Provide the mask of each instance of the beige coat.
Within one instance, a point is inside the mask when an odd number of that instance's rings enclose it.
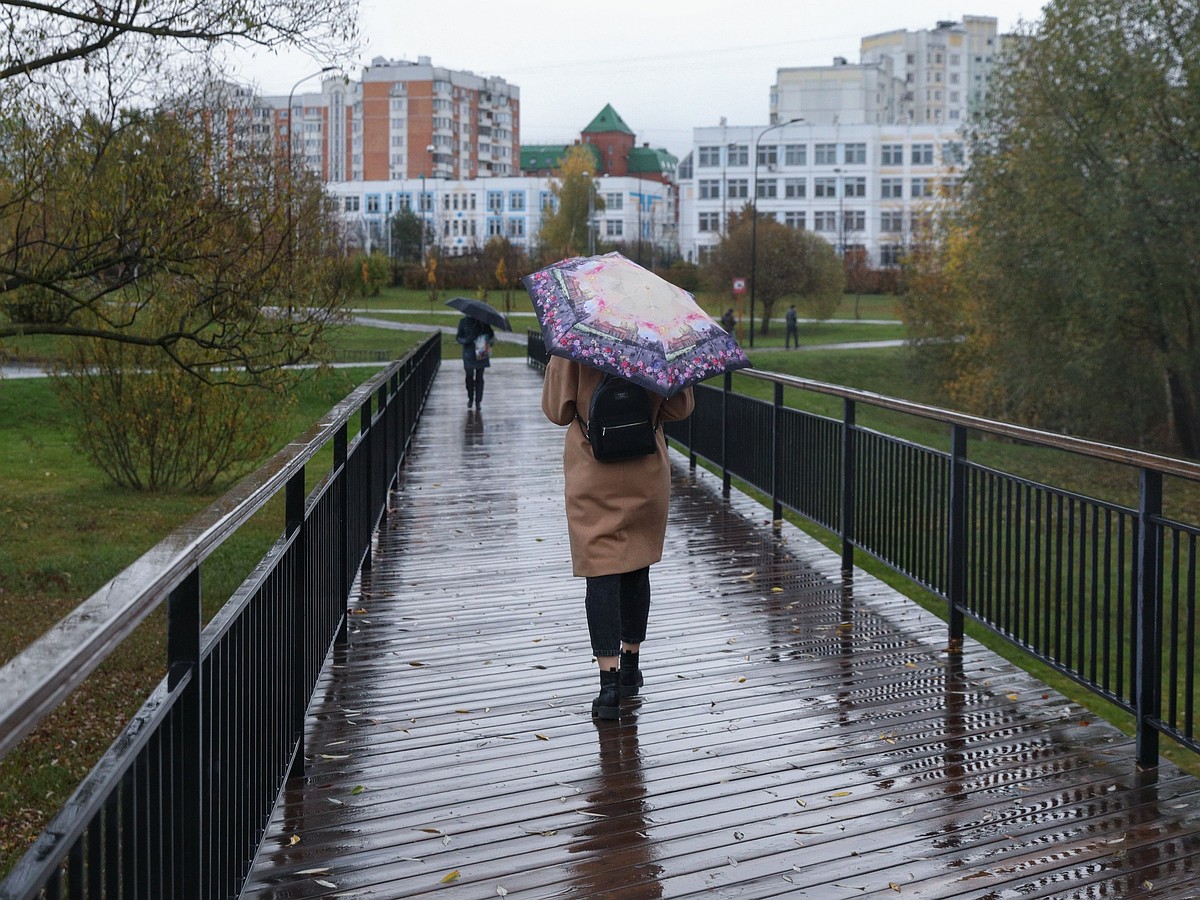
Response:
[[[574,576],[584,577],[624,573],[646,567],[662,559],[670,488],[670,472],[665,439],[660,428],[657,453],[614,462],[597,462],[575,416],[577,409],[585,419],[592,395],[604,375],[598,370],[552,355],[546,371],[542,400],[543,413],[555,424],[568,426],[563,453],[566,509]],[[652,402],[660,422],[687,418],[695,406],[691,387],[667,399],[651,392]]]

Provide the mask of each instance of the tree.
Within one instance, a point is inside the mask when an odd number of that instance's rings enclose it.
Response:
[[[1200,155],[1200,16],[1195,3],[1145,3],[1138,0],[1056,0],[1045,8],[1043,21],[998,68],[986,113],[969,132],[970,161],[952,265],[946,266],[957,303],[954,316],[938,315],[964,337],[951,387],[989,413],[1114,441],[1170,444],[1189,456],[1200,455]]]
[[[410,208],[402,207],[393,217],[390,228],[391,242],[391,256],[396,263],[420,261],[424,247],[432,244],[433,235],[427,224]]]
[[[795,296],[802,307],[814,318],[827,319],[837,307],[844,287],[844,275],[841,262],[828,242],[812,233],[788,227],[767,216],[759,216],[757,234],[753,234],[753,209],[748,206],[730,217],[728,229],[710,257],[707,267],[710,277],[721,284],[730,284],[734,278],[747,276],[753,267],[756,276],[755,297],[761,311],[759,334],[767,334],[775,301],[786,296]],[[752,267],[752,244],[755,260]]]
[[[206,126],[210,118],[179,111],[126,112],[110,120],[86,113],[77,123],[55,118],[50,123],[7,120],[4,124],[0,176],[7,197],[0,207],[0,338],[22,335],[53,335],[67,339],[101,339],[154,348],[196,376],[210,382],[238,380],[237,371],[265,381],[276,378],[281,366],[313,359],[325,331],[335,323],[344,299],[333,273],[338,224],[314,179],[287,173],[274,151],[227,153],[225,136]]]
[[[504,309],[506,313],[511,311],[511,295],[525,261],[521,248],[515,245],[507,237],[493,237],[484,248],[485,259],[494,266],[493,270],[496,283],[504,292]]]
[[[212,58],[223,49],[232,47],[287,48],[302,50],[315,59],[331,59],[352,49],[357,37],[357,4],[351,0],[170,0],[157,3],[114,2],[103,6],[91,0],[58,0],[54,2],[7,0],[0,9],[0,30],[6,35],[0,62],[0,100],[46,88],[51,96],[63,97],[97,75],[110,95],[126,97],[137,86],[144,88],[160,78],[178,56]],[[2,102],[0,108],[14,108]]]
[[[589,204],[593,213],[604,210],[603,198],[597,194],[594,178],[596,164],[591,152],[586,146],[579,144],[571,147],[561,162],[556,181],[551,181],[551,190],[557,201],[556,207],[544,216],[539,240],[548,261],[586,254],[589,246]]]

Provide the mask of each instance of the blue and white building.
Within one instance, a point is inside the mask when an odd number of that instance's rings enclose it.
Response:
[[[411,209],[428,223],[435,244],[445,256],[463,256],[482,249],[493,237],[504,237],[528,251],[536,247],[544,213],[558,203],[551,188],[556,178],[524,176],[461,180],[414,178],[390,181],[351,181],[328,183],[325,189],[333,196],[344,221],[349,242],[365,248],[387,250],[389,222],[400,209]],[[669,184],[625,176],[600,176],[595,179],[604,208],[596,211],[593,222],[596,243],[622,243],[628,246],[641,243],[647,247],[647,256],[656,251],[673,252],[675,243],[674,188]]]

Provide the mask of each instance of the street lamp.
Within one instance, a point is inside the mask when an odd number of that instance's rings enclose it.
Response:
[[[787,121],[768,126],[760,131],[753,142],[754,161],[751,190],[752,222],[751,266],[750,279],[750,318],[749,345],[752,349],[754,345],[755,317],[756,275],[756,243],[757,221],[757,190],[758,146],[762,136],[769,131],[804,121],[801,116]]]
[[[588,181],[588,213],[587,220],[588,242],[588,256],[595,256],[593,228],[594,206],[594,188],[591,178],[591,173],[585,170],[582,174]]]
[[[293,231],[294,206],[293,189],[293,146],[296,138],[293,116],[293,103],[295,90],[304,82],[334,70],[338,67],[330,65],[322,68],[318,71],[305,76],[295,82],[288,94],[288,139],[286,156],[287,170],[287,230],[289,278],[292,269],[295,239]]]
[[[835,188],[838,197],[837,248],[837,254],[840,258],[844,258],[845,252],[845,243],[844,192],[845,185],[841,168],[836,167],[832,170],[836,177],[835,182]]]

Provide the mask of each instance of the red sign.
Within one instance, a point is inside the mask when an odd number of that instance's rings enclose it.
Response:
[[[746,281],[742,278],[734,278],[732,284],[732,292],[736,295],[744,294],[746,291]]]

